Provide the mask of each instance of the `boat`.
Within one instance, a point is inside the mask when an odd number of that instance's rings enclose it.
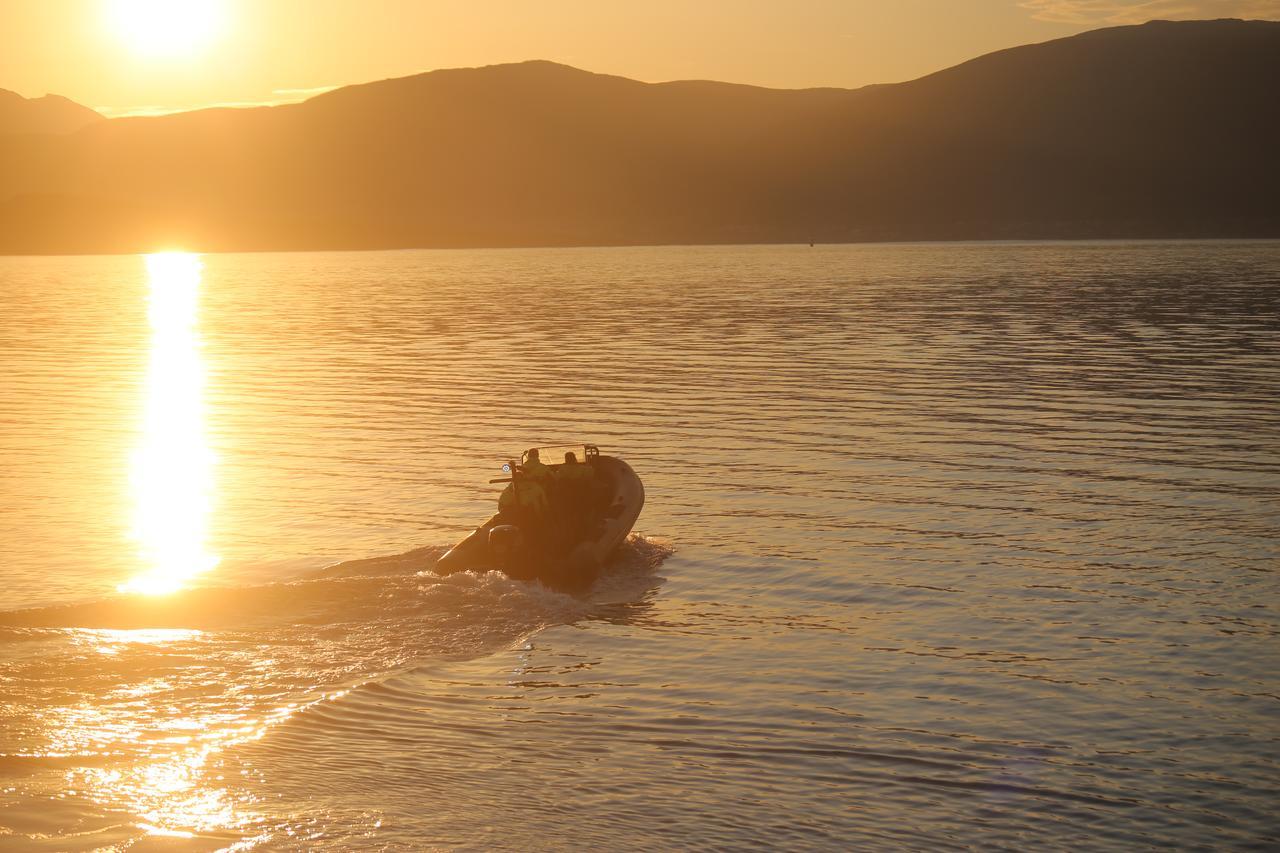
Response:
[[[536,521],[528,515],[498,512],[442,556],[432,570],[441,575],[468,570],[481,571],[498,570],[515,580],[536,580],[552,588],[570,591],[589,588],[615,551],[624,542],[643,508],[645,493],[641,479],[627,463],[617,457],[602,455],[595,444],[578,444],[531,448],[522,454],[519,464],[510,459],[501,468],[509,476],[493,479],[489,483],[511,483],[510,489],[519,489],[526,474],[540,461],[550,469],[550,515]],[[568,460],[567,454],[590,467],[588,485],[575,489],[558,486],[564,463],[548,464],[553,460]]]

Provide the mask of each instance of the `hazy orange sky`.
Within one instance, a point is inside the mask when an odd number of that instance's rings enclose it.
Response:
[[[643,80],[712,79],[777,87],[854,86],[911,79],[993,50],[1065,36],[1096,27],[1155,19],[1234,17],[1280,19],[1280,0],[650,0],[641,3],[622,0],[0,0],[0,86],[27,96],[58,93],[108,114],[298,100],[311,90],[450,67],[471,66],[538,58]],[[151,30],[149,24],[185,2],[203,6],[209,19],[198,24],[189,44]]]

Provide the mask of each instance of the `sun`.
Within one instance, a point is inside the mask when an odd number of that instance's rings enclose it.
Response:
[[[204,47],[218,35],[225,24],[226,13],[225,0],[105,0],[105,15],[109,27],[133,53],[144,57],[169,58],[189,56]]]

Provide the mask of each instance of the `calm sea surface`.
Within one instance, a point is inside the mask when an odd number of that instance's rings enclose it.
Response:
[[[644,849],[1277,848],[1280,826],[1280,243],[1110,243],[611,249],[0,259],[0,850]],[[530,445],[587,440],[631,462],[649,496],[632,540],[590,594],[575,598],[493,575],[434,576],[433,559],[493,511],[502,460]]]

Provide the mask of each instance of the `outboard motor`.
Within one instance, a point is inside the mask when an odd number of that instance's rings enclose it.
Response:
[[[487,541],[492,555],[501,563],[505,565],[514,553],[518,551],[523,545],[523,534],[518,526],[506,524],[508,525],[496,525],[489,530]]]

